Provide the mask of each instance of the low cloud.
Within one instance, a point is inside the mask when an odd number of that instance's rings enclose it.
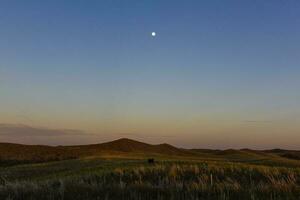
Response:
[[[272,123],[272,121],[270,120],[246,120],[242,122],[246,123]]]
[[[50,145],[54,146],[59,145],[75,145],[86,144],[97,143],[102,140],[99,135],[91,133],[87,133],[81,130],[65,129],[52,129],[40,127],[34,127],[21,124],[0,124],[0,142],[14,143],[27,144]]]
[[[51,137],[70,136],[75,136],[86,135],[88,134],[83,131],[79,130],[65,129],[56,129],[40,128],[19,124],[0,124],[0,136],[19,137],[37,137],[35,136],[42,137]]]

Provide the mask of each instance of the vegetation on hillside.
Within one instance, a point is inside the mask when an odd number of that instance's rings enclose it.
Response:
[[[299,160],[300,156],[300,151],[278,150],[258,151],[246,149],[240,150],[232,150],[234,149],[223,150],[186,149],[178,148],[168,144],[163,144],[153,145],[140,142],[124,138],[110,142],[98,144],[73,146],[54,146],[32,145],[25,145],[5,143],[0,143],[0,166],[8,166],[17,164],[34,163],[75,159],[93,156],[100,156],[129,154],[154,155],[166,155],[169,157],[174,157],[178,156],[187,158],[198,159],[205,159],[224,160],[238,162],[249,162],[260,163],[264,160],[264,164],[275,165],[289,165],[300,166]]]

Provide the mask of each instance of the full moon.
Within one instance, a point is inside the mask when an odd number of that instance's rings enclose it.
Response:
[[[151,34],[154,38],[156,36],[156,32],[152,32]]]

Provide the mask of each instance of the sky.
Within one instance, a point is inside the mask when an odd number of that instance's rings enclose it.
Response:
[[[260,149],[277,148],[300,149],[300,2],[295,0],[286,1],[276,0],[217,1],[179,0],[105,0],[101,1],[67,0],[38,1],[2,0],[0,4],[0,141],[34,144],[81,144],[102,142],[123,137],[135,139],[151,143],[169,143],[177,146],[191,148],[249,148]],[[156,37],[151,36],[151,32],[156,32]]]

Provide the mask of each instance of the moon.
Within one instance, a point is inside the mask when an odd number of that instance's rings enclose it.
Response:
[[[156,32],[152,32],[151,34],[153,38],[154,37],[156,36]]]

